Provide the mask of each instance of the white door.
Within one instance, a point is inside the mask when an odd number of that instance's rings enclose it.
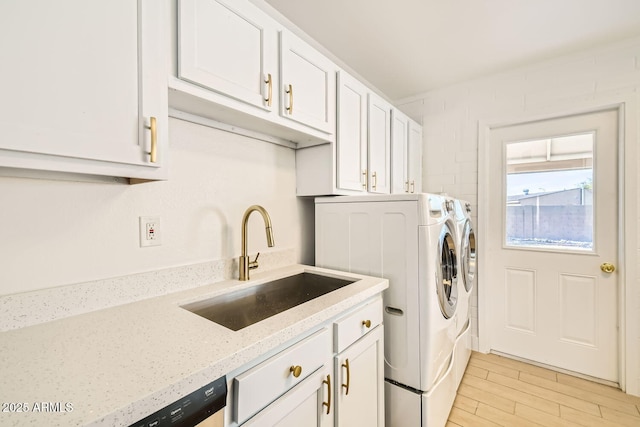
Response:
[[[330,427],[334,426],[335,409],[332,397],[333,391],[333,380],[331,363],[329,362],[311,375],[250,419],[243,425],[249,427],[299,427],[303,426]]]
[[[45,169],[79,171],[88,171],[77,166],[76,159],[96,160],[118,164],[157,168],[164,160],[161,153],[157,162],[153,163],[148,154],[151,148],[150,116],[157,119],[158,132],[163,135],[166,131],[166,106],[162,107],[162,92],[166,93],[166,82],[157,68],[160,49],[158,39],[162,8],[145,1],[128,1],[90,2],[75,0],[56,2],[41,0],[28,2],[14,0],[0,2],[0,48],[3,64],[0,86],[0,149],[7,149],[9,166],[33,168],[34,163]],[[57,157],[60,163],[45,163],[44,157],[30,157],[33,162],[15,163],[16,153],[43,154]],[[103,174],[108,165],[95,163],[89,173]]]
[[[280,89],[281,103],[280,112],[282,116],[329,134],[335,134],[336,72],[334,63],[322,55],[295,35],[285,30],[281,30],[280,37],[281,85]]]
[[[418,193],[422,192],[422,127],[410,119],[409,124],[408,158],[408,170],[409,192],[412,193]]]
[[[340,189],[366,192],[367,188],[366,180],[367,176],[367,99],[368,89],[363,84],[343,71],[339,71],[337,79],[337,149],[336,159],[337,165],[337,187]]]
[[[384,394],[383,327],[379,326],[341,353],[335,357],[336,383],[336,414],[337,426],[342,427],[380,427],[384,426]]]
[[[603,111],[492,129],[490,135],[489,181],[496,184],[488,200],[487,254],[490,328],[490,345],[493,350],[609,381],[618,382],[617,272],[610,272],[610,265],[615,266],[617,258],[618,213],[617,190],[617,112]]]
[[[279,80],[277,56],[277,28],[275,22],[267,15],[249,3],[225,0],[180,0],[179,5],[179,62],[178,73],[180,78],[208,88],[252,105],[268,110],[273,108]]]
[[[408,164],[408,146],[409,118],[396,109],[392,109],[392,124],[391,129],[392,133],[391,146],[391,194],[409,193]]]
[[[390,179],[391,125],[391,114],[392,106],[381,98],[375,95],[370,93],[368,99],[368,164],[369,168],[368,175],[368,192],[375,193],[389,194],[391,189]]]

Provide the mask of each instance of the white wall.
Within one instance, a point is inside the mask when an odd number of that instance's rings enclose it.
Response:
[[[640,38],[612,45],[452,86],[400,101],[401,108],[414,117],[422,121],[424,128],[424,163],[423,188],[425,192],[445,193],[471,202],[476,216],[478,208],[478,165],[479,124],[495,124],[518,116],[525,117],[563,113],[607,105],[618,99],[632,100],[631,105],[637,105],[640,88]],[[632,213],[626,225],[627,251],[630,255],[626,266],[627,312],[634,321],[627,325],[627,346],[632,349],[631,370],[634,376],[627,388],[640,394],[640,282],[635,271],[640,259],[640,243],[637,235],[640,207],[640,196],[636,170],[640,163],[636,155],[630,160],[629,174],[635,179],[627,183],[627,213]],[[635,115],[628,117],[626,133],[632,147],[636,145],[639,125],[638,108],[634,106]],[[472,336],[478,338],[478,300],[476,292],[472,302]],[[485,236],[478,235],[479,241]]]
[[[313,202],[295,197],[295,152],[291,149],[174,119],[170,119],[170,176],[168,181],[131,185],[0,177],[0,295],[4,295],[214,260],[234,258],[240,255],[240,223],[245,209],[253,204],[262,204],[268,211],[272,219],[276,246],[271,251],[294,248],[298,261],[313,263],[312,240]],[[159,215],[161,219],[162,247],[139,248],[138,216]],[[254,213],[250,219],[249,240],[249,253],[268,252],[263,223],[259,214]]]

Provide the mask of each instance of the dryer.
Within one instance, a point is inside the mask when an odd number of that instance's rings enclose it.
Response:
[[[453,201],[456,221],[456,227],[458,238],[458,246],[460,255],[459,260],[459,279],[458,326],[458,335],[465,329],[465,325],[470,317],[470,305],[471,295],[475,286],[476,266],[476,243],[475,234],[471,218],[471,204],[466,201],[457,199]]]
[[[401,194],[395,195],[341,196],[316,199],[316,266],[388,278],[390,287],[384,292],[385,354],[385,410],[387,426],[444,426],[455,398],[458,381],[455,363],[454,348],[457,336],[458,276],[459,271],[457,233],[453,205],[441,196],[429,194]]]
[[[454,203],[456,221],[457,225],[458,245],[460,254],[459,259],[459,295],[458,304],[457,335],[455,347],[455,361],[456,377],[459,384],[466,369],[472,351],[470,318],[471,296],[475,287],[477,258],[475,233],[471,219],[471,204],[467,201],[456,199]]]

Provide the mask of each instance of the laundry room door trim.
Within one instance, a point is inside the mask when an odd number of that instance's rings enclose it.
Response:
[[[478,350],[486,353],[491,351],[490,313],[485,310],[491,297],[483,284],[488,283],[487,264],[483,257],[487,250],[488,206],[481,201],[488,200],[489,191],[495,191],[495,187],[489,180],[489,147],[492,129],[531,122],[607,110],[616,110],[618,114],[618,148],[619,163],[618,180],[619,196],[618,200],[619,224],[618,238],[619,268],[619,287],[620,291],[618,299],[619,343],[619,377],[621,390],[640,396],[640,311],[637,306],[640,293],[640,282],[638,278],[638,208],[637,203],[638,183],[638,152],[636,147],[638,139],[638,108],[640,95],[627,93],[627,96],[613,96],[609,99],[592,100],[578,108],[562,111],[545,110],[534,113],[522,113],[497,120],[479,120],[478,135],[478,259],[478,325],[479,329]]]

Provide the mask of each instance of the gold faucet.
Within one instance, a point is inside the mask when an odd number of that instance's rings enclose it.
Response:
[[[261,214],[265,223],[266,231],[266,235],[268,247],[274,247],[274,242],[271,221],[268,213],[262,206],[256,205],[252,205],[244,213],[242,221],[242,253],[239,259],[239,280],[244,281],[249,280],[249,270],[258,268],[258,260],[259,252],[254,261],[250,261],[249,257],[247,254],[247,239],[248,241],[247,230],[248,220],[251,213],[257,211]]]

